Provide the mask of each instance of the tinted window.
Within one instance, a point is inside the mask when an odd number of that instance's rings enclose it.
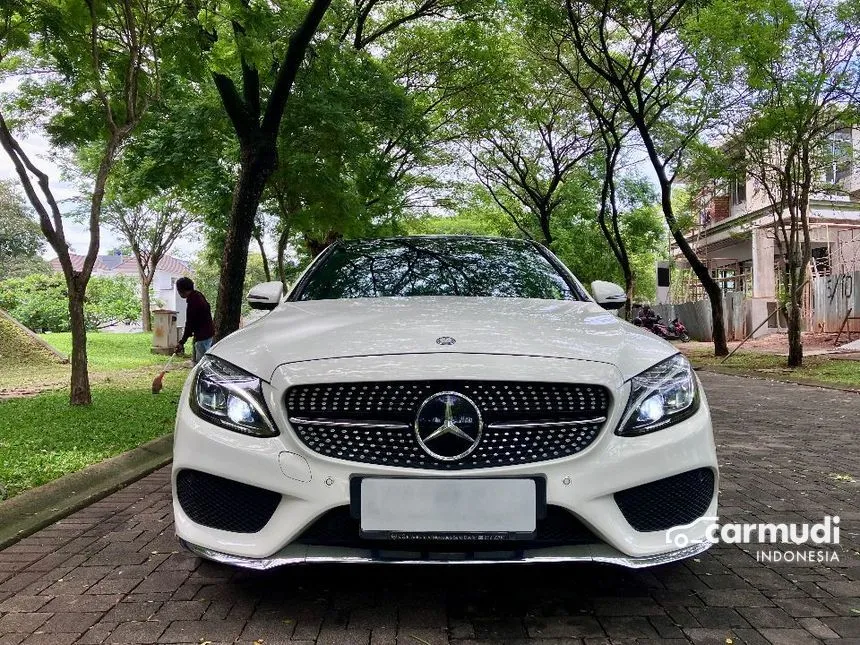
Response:
[[[405,296],[472,296],[559,299],[578,299],[572,287],[546,257],[532,244],[524,242],[474,238],[409,238],[392,240],[376,240],[342,243],[333,249],[323,263],[309,275],[297,298],[303,300]]]

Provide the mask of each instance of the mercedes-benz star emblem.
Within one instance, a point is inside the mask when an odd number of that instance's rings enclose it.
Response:
[[[443,346],[448,346],[456,344],[456,339],[452,337],[447,336],[443,336],[436,339],[436,343]]]
[[[426,399],[419,408],[415,422],[415,433],[419,444],[430,456],[443,461],[454,461],[464,458],[473,452],[480,442],[483,426],[480,411],[472,400],[465,396],[456,392],[440,392]]]

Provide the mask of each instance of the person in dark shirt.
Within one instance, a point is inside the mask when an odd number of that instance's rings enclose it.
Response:
[[[183,335],[175,349],[176,353],[183,353],[185,342],[193,336],[193,363],[197,363],[213,344],[214,328],[210,305],[202,293],[194,289],[193,281],[185,276],[176,281],[177,293],[187,302],[186,321]]]

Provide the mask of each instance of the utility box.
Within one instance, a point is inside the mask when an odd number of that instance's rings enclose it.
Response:
[[[153,345],[151,350],[153,353],[171,355],[178,341],[177,324],[177,311],[166,309],[157,309],[152,311],[153,323]]]

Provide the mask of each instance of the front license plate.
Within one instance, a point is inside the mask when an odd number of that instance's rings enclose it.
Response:
[[[467,539],[479,537],[483,539],[500,539],[531,535],[535,532],[537,513],[537,493],[535,479],[453,479],[363,478],[360,483],[360,527],[363,535],[390,539]]]

